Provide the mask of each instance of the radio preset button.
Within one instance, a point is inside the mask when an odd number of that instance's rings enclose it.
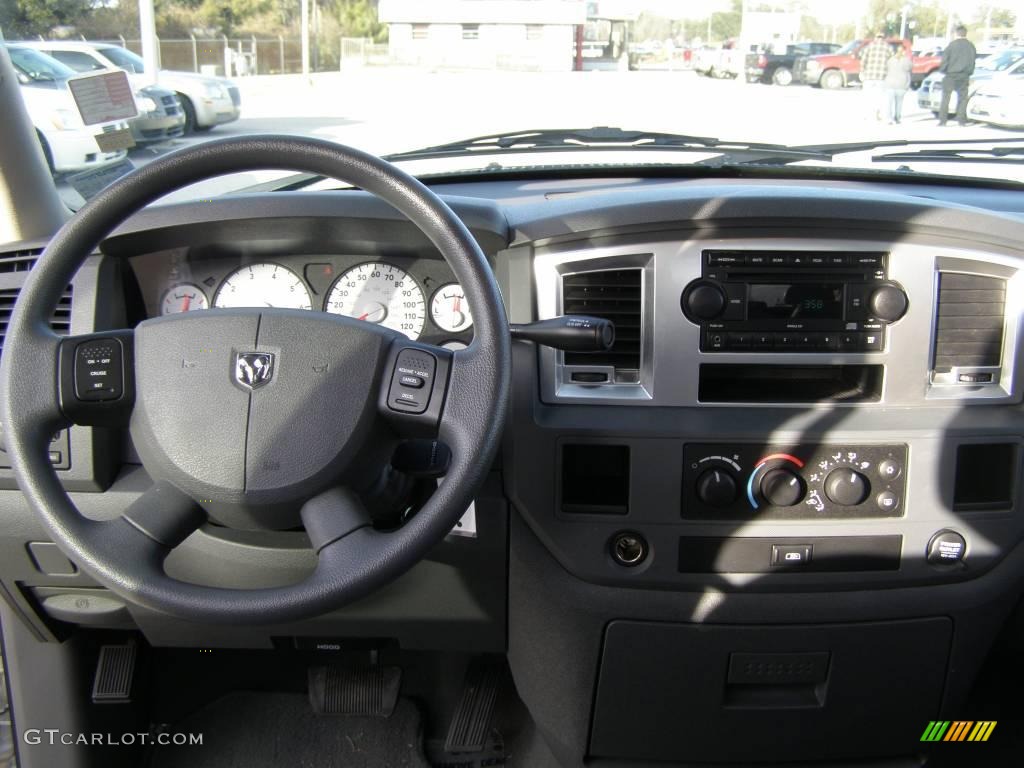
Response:
[[[826,257],[828,266],[847,266],[849,263],[849,257],[844,254],[830,254]]]
[[[726,344],[728,349],[750,349],[753,345],[753,334],[746,332],[735,332],[727,334]]]
[[[763,266],[769,264],[768,256],[765,254],[751,254],[746,256],[746,264],[749,266]]]
[[[742,265],[745,260],[745,256],[741,254],[709,254],[707,263],[711,266],[729,266]]]
[[[774,347],[775,341],[775,335],[771,333],[755,333],[751,335],[753,348],[758,349],[770,349]]]
[[[770,254],[768,257],[768,263],[773,266],[786,266],[792,264],[792,256],[785,254]]]

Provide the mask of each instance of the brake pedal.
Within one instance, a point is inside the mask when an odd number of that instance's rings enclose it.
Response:
[[[399,694],[401,683],[401,668],[375,665],[362,667],[327,666],[310,668],[308,673],[309,693],[312,708],[316,714],[388,717],[393,713]]]
[[[504,668],[501,663],[489,661],[474,661],[468,667],[461,696],[452,718],[445,743],[445,751],[451,754],[482,751],[487,746],[492,727],[493,718],[500,685],[504,674]]]
[[[120,645],[101,645],[93,686],[92,697],[93,703],[130,703],[137,657],[137,647],[133,641]]]

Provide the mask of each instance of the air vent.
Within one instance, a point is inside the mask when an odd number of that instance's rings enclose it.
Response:
[[[51,328],[60,335],[66,335],[70,332],[71,322],[72,290],[70,285],[61,297],[50,322]],[[10,319],[19,293],[19,289],[0,289],[0,355],[3,347]]]
[[[999,367],[1001,363],[1005,306],[1006,282],[1002,278],[952,273],[940,273],[938,306],[933,368],[936,373],[949,373],[955,368]]]
[[[41,249],[28,249],[3,253],[0,257],[0,273],[7,273],[28,272],[35,264],[41,252]]]
[[[614,346],[606,352],[566,352],[564,360],[567,366],[611,366],[616,370],[615,380],[622,382],[637,382],[641,363],[642,293],[642,268],[577,273],[564,275],[562,281],[562,299],[563,313],[589,315],[612,320],[615,325],[616,336]]]

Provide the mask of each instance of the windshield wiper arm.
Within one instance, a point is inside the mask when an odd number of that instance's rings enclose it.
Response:
[[[793,149],[780,144],[723,141],[712,137],[672,133],[623,130],[619,128],[602,126],[582,129],[541,129],[481,136],[425,148],[388,155],[385,159],[392,161],[431,159],[480,154],[508,154],[582,150],[592,151],[641,150],[707,152],[730,150],[734,153],[754,153],[759,157],[781,154],[794,159],[813,159],[821,157],[820,153]]]

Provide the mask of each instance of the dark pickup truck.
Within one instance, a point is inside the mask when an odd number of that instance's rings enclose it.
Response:
[[[787,45],[785,53],[775,54],[764,52],[746,54],[745,71],[748,82],[761,82],[766,84],[789,85],[793,80],[794,64],[797,58],[832,53],[840,49],[840,45],[833,43],[808,42]]]

